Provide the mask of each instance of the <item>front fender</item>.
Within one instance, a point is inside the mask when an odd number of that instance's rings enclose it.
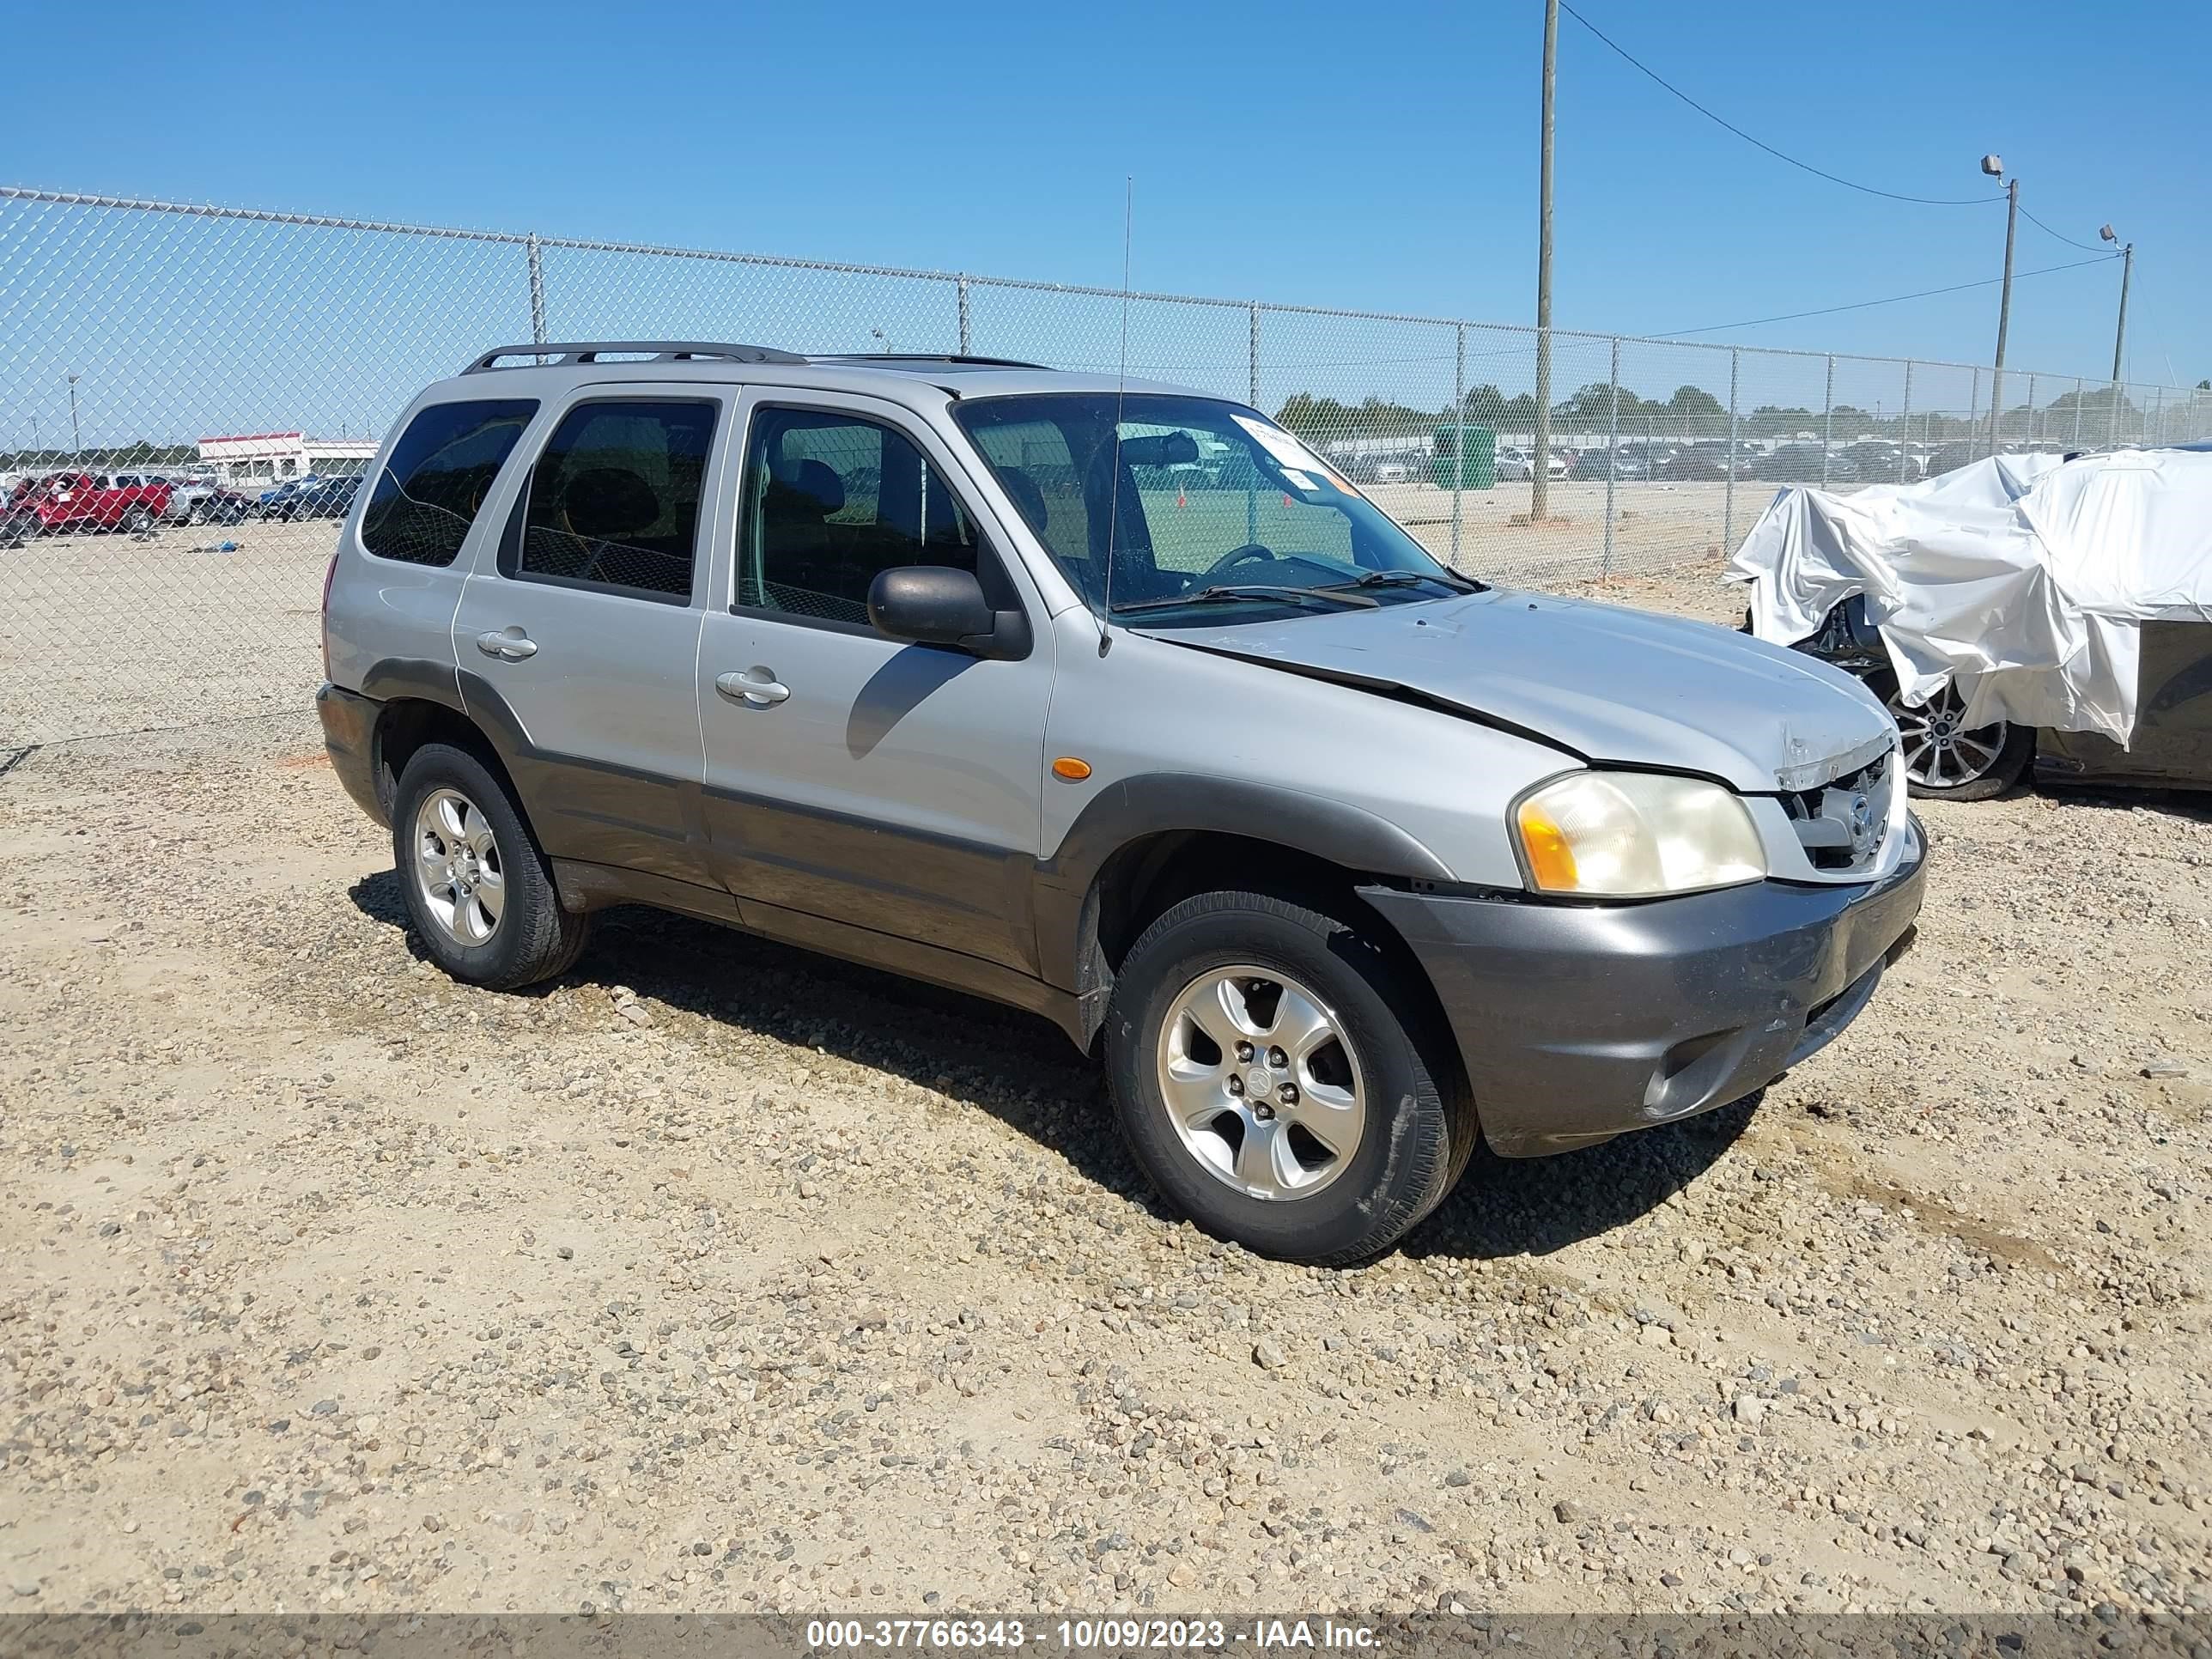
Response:
[[[1115,853],[1147,836],[1170,832],[1213,832],[1267,841],[1366,876],[1449,882],[1453,872],[1434,852],[1406,830],[1372,812],[1334,799],[1256,781],[1184,773],[1158,773],[1127,777],[1103,788],[1071,824],[1057,849],[1039,867],[1035,901],[1040,971],[1055,987],[1083,995],[1098,988],[1088,984],[1085,912],[1101,872]]]

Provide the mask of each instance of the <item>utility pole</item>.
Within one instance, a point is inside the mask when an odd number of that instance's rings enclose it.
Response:
[[[2119,301],[2112,379],[2116,386],[2121,381],[2128,295],[2131,275],[2133,247],[2130,241],[2122,248],[2124,267]],[[2118,240],[2112,226],[2108,223],[2100,228],[2100,237],[2105,241],[2112,242]]]
[[[78,421],[76,386],[81,375],[73,372],[66,375],[68,388],[74,452],[81,459],[82,446]]]
[[[2007,229],[1998,326],[1993,368],[1991,413],[1988,453],[1996,453],[2002,406],[2003,373],[2014,269],[2019,185],[2016,178],[2006,180],[2008,206]],[[1981,163],[1982,172],[1993,177],[2002,177],[2002,158],[1993,154],[1984,156]]]
[[[1551,280],[1553,253],[1553,143],[1559,0],[1546,0],[1541,73],[1539,262],[1537,278],[1534,408],[1535,427],[1532,472],[1531,523],[1539,526],[1548,517],[1547,495],[1550,456],[1551,350]]]

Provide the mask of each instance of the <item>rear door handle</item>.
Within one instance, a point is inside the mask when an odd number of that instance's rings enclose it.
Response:
[[[529,639],[518,624],[502,631],[489,631],[477,635],[476,641],[478,647],[485,654],[509,660],[520,660],[535,654],[538,649],[536,642]]]
[[[718,676],[715,684],[718,692],[726,697],[761,707],[771,706],[787,700],[791,695],[788,688],[776,680],[770,670],[757,668],[743,672],[728,672]]]

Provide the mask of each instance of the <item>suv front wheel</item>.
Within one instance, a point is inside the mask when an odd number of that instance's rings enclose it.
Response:
[[[547,861],[503,784],[474,754],[445,744],[428,744],[409,758],[398,785],[392,814],[395,863],[409,915],[430,959],[456,979],[495,989],[513,989],[556,976],[571,966],[584,945],[588,920],[562,908]]]
[[[1117,975],[1105,1029],[1109,1089],[1133,1156],[1170,1204],[1206,1231],[1273,1257],[1332,1266],[1359,1261],[1388,1249],[1441,1201],[1471,1154],[1477,1126],[1445,1048],[1415,1012],[1423,1006],[1393,962],[1346,921],[1266,895],[1216,891],[1186,899],[1156,920],[1132,947]]]

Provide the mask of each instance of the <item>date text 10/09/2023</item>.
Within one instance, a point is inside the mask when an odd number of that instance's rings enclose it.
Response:
[[[908,1650],[1006,1650],[1045,1644],[1069,1651],[1212,1650],[1246,1648],[1260,1650],[1328,1650],[1371,1651],[1382,1646],[1376,1632],[1368,1626],[1323,1619],[1283,1618],[1232,1621],[1200,1618],[1150,1619],[1121,1618],[1061,1620],[1042,1625],[1011,1619],[885,1619],[810,1620],[805,1628],[806,1647],[811,1651]]]

